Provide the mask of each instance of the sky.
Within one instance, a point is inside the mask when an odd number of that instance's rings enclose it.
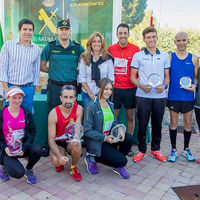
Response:
[[[168,25],[168,27],[176,28],[178,29],[179,27],[200,29],[200,0],[147,0],[147,9],[153,10],[153,16],[155,16],[160,24],[161,27]]]

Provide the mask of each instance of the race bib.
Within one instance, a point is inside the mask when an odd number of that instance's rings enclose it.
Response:
[[[121,58],[115,58],[114,61],[114,74],[118,74],[125,75],[127,74],[127,68],[128,60]]]
[[[110,131],[111,127],[113,123],[113,121],[106,121],[105,124],[103,132],[104,135],[108,135]]]

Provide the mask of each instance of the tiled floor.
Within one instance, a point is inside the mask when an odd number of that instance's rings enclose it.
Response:
[[[187,185],[200,184],[200,165],[195,162],[190,163],[186,161],[180,155],[176,164],[168,163],[161,163],[153,158],[150,155],[139,163],[132,162],[132,158],[128,158],[129,160],[127,165],[127,169],[131,176],[129,180],[123,180],[113,173],[111,168],[99,164],[99,175],[91,175],[86,172],[86,168],[82,157],[78,165],[83,177],[82,181],[77,183],[73,181],[71,176],[69,174],[69,163],[66,167],[66,170],[60,173],[55,172],[49,158],[42,158],[34,169],[34,171],[38,179],[38,183],[33,185],[26,184],[25,177],[19,180],[10,179],[8,182],[0,182],[0,200],[6,199],[19,200],[31,199],[50,200],[85,200],[83,199],[92,200],[170,200],[178,200],[178,198],[171,188],[173,186],[182,186]],[[200,141],[199,136],[193,134],[190,146],[193,154],[200,157]],[[170,151],[169,136],[167,130],[163,130],[163,135],[161,149],[164,154],[168,155]],[[178,134],[178,150],[181,151],[183,142],[183,138],[182,134]],[[138,147],[134,146],[133,149],[136,153]],[[21,161],[26,165],[26,160]]]

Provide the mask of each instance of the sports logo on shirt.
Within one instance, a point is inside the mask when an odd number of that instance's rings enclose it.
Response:
[[[115,58],[114,61],[114,74],[126,75],[127,73],[127,68],[128,60],[121,58]]]

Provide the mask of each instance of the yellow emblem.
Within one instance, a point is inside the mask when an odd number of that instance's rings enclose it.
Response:
[[[62,22],[63,25],[67,25],[67,22],[65,21]]]
[[[72,54],[75,54],[75,50],[72,50]]]

